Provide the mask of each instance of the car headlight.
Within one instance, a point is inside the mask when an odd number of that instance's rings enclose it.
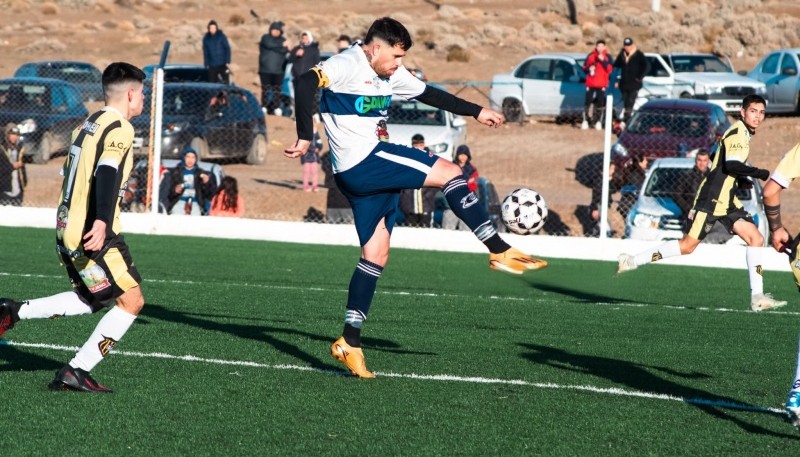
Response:
[[[447,143],[440,143],[433,145],[429,146],[429,149],[431,153],[438,154],[443,153],[447,151],[449,146]]]
[[[650,228],[657,228],[660,217],[642,213],[637,213],[633,219],[633,225],[637,227]]]
[[[613,145],[611,153],[616,155],[620,157],[628,157],[628,153],[627,149],[620,143],[618,142]]]
[[[32,133],[37,130],[37,125],[35,119],[27,119],[23,121],[18,125],[20,130],[20,134],[23,135]]]

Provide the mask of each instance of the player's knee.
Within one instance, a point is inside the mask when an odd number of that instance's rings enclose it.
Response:
[[[764,238],[762,234],[759,232],[755,232],[750,238],[749,243],[748,241],[748,246],[755,247],[759,247],[763,246],[764,242]]]
[[[144,307],[144,298],[139,288],[138,287],[128,291],[117,299],[117,305],[125,311],[133,315],[138,315]]]

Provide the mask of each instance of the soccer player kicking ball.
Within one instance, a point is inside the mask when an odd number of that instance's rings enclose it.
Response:
[[[298,140],[283,152],[287,157],[295,158],[304,154],[312,138],[312,109],[316,88],[322,88],[320,110],[330,146],[335,181],[352,206],[357,233],[363,250],[350,282],[343,335],[331,345],[332,355],[358,377],[373,378],[374,374],[367,370],[361,348],[361,329],[369,311],[379,277],[388,261],[391,231],[395,221],[400,190],[427,187],[441,188],[452,210],[489,249],[489,268],[516,274],[546,267],[547,263],[511,247],[498,235],[476,195],[469,191],[459,166],[418,149],[390,143],[386,121],[392,96],[411,99],[461,115],[469,115],[486,125],[496,127],[504,122],[502,115],[429,86],[411,74],[401,63],[413,43],[406,28],[399,21],[386,17],[376,20],[371,26],[364,40],[313,68],[298,78],[296,94],[296,119]]]
[[[800,252],[798,252],[798,243],[800,243],[800,233],[793,240],[786,228],[782,225],[780,205],[780,194],[783,189],[788,188],[792,181],[800,176],[800,142],[785,155],[773,173],[770,180],[763,189],[763,198],[767,219],[771,234],[771,243],[778,252],[788,253],[791,268],[797,285],[800,291]],[[800,346],[797,357],[796,373],[786,403],[786,409],[790,420],[794,426],[800,427]]]
[[[768,180],[770,171],[747,165],[750,139],[765,118],[766,101],[759,95],[748,95],[743,100],[740,112],[741,118],[726,131],[719,143],[709,173],[699,186],[689,218],[692,222],[689,232],[680,240],[669,241],[635,255],[621,254],[619,258],[618,273],[629,271],[646,264],[671,257],[692,253],[711,230],[716,222],[720,222],[730,233],[738,235],[747,245],[746,258],[751,290],[751,310],[758,311],[786,306],[786,301],[775,300],[770,294],[763,293],[761,250],[764,240],[751,215],[745,211],[735,195],[739,182],[750,177]]]
[[[103,72],[102,81],[106,106],[88,117],[84,123],[73,131],[69,153],[63,168],[64,179],[61,190],[57,215],[57,249],[74,290],[48,297],[19,302],[5,298],[0,299],[0,335],[14,326],[19,320],[88,314],[108,306],[112,307],[98,323],[93,333],[71,361],[60,370],[49,386],[51,390],[71,390],[100,393],[112,392],[93,379],[89,373],[114,347],[131,325],[145,304],[139,285],[141,281],[120,231],[119,197],[125,189],[133,163],[132,144],[135,133],[129,120],[141,113],[143,105],[143,82],[145,75],[142,70],[128,63],[117,62],[109,65]]]

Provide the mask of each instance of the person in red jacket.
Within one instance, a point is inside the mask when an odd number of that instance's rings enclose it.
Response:
[[[588,129],[593,124],[597,130],[601,130],[603,127],[601,123],[602,114],[605,108],[606,93],[606,89],[609,83],[609,76],[613,69],[613,62],[609,56],[605,41],[601,39],[596,42],[595,48],[587,57],[583,69],[586,73],[586,85],[585,108],[584,119],[581,126],[582,129]],[[591,106],[594,105],[593,117],[590,117]]]

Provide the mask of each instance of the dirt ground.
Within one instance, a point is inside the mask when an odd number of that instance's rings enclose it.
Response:
[[[69,59],[89,61],[101,68],[117,59],[141,65],[157,62],[164,40],[172,40],[171,62],[203,62],[199,44],[208,19],[215,18],[232,42],[234,82],[257,93],[257,42],[273,19],[287,22],[287,35],[293,38],[301,30],[314,30],[324,50],[334,50],[336,37],[341,31],[356,35],[376,17],[389,14],[404,21],[415,35],[445,43],[454,36],[474,44],[469,48],[470,62],[448,62],[442,45],[430,50],[421,38],[409,53],[405,64],[423,68],[431,81],[489,81],[494,73],[508,71],[523,58],[537,51],[590,51],[591,42],[570,46],[562,42],[523,43],[516,31],[533,21],[535,10],[552,2],[545,0],[450,0],[437,2],[420,0],[379,0],[356,4],[343,0],[286,2],[233,0],[222,5],[212,1],[168,0],[71,0],[51,3],[25,0],[0,0],[6,26],[0,26],[0,76],[9,77],[20,64],[32,60]],[[508,124],[493,130],[469,120],[467,141],[473,152],[473,161],[482,175],[493,180],[501,197],[516,187],[533,187],[545,197],[552,212],[551,218],[560,218],[572,235],[582,233],[574,214],[576,206],[588,204],[591,191],[579,184],[571,170],[581,156],[603,150],[603,132],[582,130],[570,125],[560,125],[547,118],[535,118],[523,124]],[[284,158],[280,151],[295,139],[294,123],[288,118],[268,116],[269,150],[266,163],[257,167],[243,164],[224,165],[225,173],[238,178],[249,216],[301,221],[311,208],[325,212],[326,192],[306,193],[300,188],[301,168],[299,162]],[[797,117],[770,117],[752,141],[751,161],[761,167],[774,168],[783,153],[800,140],[800,124]],[[28,165],[30,184],[26,192],[26,205],[54,207],[61,181],[58,173],[64,158],[56,158],[46,165]],[[789,189],[784,195],[787,224],[800,228],[800,191]],[[620,9],[646,11],[651,0],[596,2],[605,5],[616,3]],[[487,88],[467,88],[460,95],[486,105]],[[598,6],[593,13],[580,16],[581,21],[599,23],[611,7]],[[734,58],[735,68],[751,68],[759,58],[745,54]],[[557,21],[564,19],[538,14],[537,20]],[[613,51],[620,43],[609,43]],[[261,19],[251,16],[251,8]],[[636,36],[645,29],[631,31]]]

